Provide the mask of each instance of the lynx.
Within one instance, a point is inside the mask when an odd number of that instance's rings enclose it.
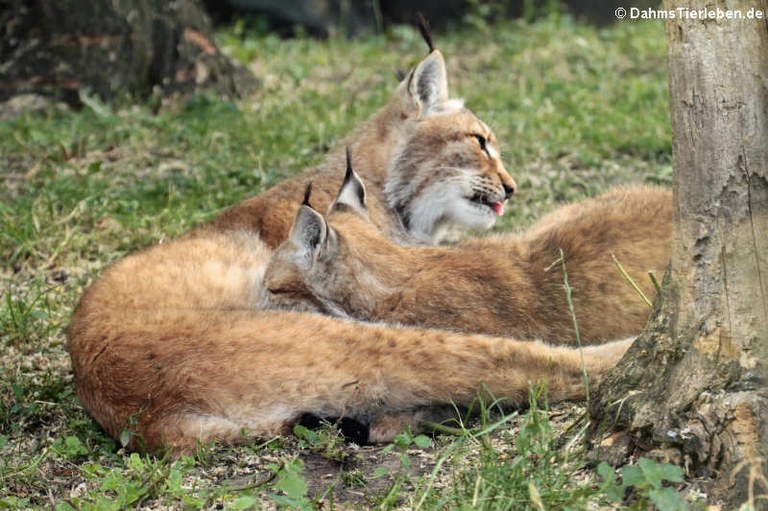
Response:
[[[467,241],[455,247],[410,247],[391,243],[370,220],[365,186],[348,164],[347,174],[336,200],[326,218],[310,206],[306,196],[287,241],[277,250],[267,270],[265,303],[266,307],[312,310],[343,317],[529,339],[539,338],[551,343],[575,345],[577,338],[564,286],[566,276],[573,291],[572,300],[582,341],[591,345],[640,333],[651,310],[619,273],[613,258],[631,275],[649,298],[656,294],[646,271],[663,272],[671,258],[672,212],[671,191],[656,187],[617,188],[600,196],[556,209],[523,234],[494,236]]]
[[[370,441],[386,441],[400,431],[396,426],[433,406],[446,403],[469,404],[482,389],[515,405],[525,402],[530,383],[548,383],[550,401],[584,398],[578,350],[540,343],[412,328],[383,327],[306,313],[261,310],[264,274],[271,252],[256,233],[244,231],[205,232],[145,249],[114,263],[84,294],[70,322],[68,342],[78,394],[88,411],[114,439],[127,440],[128,449],[167,449],[176,454],[193,451],[199,442],[237,443],[288,432],[303,415],[347,417],[370,425]],[[630,341],[621,341],[584,350],[586,369],[595,381],[622,356]]]
[[[354,131],[338,149],[332,152],[324,163],[276,186],[225,211],[202,229],[227,230],[247,229],[258,232],[269,247],[274,248],[284,241],[289,231],[305,186],[310,180],[314,185],[316,206],[325,208],[332,202],[343,176],[343,145],[350,146],[356,155],[358,170],[370,185],[368,204],[369,217],[389,238],[400,242],[437,244],[454,225],[478,230],[490,228],[503,212],[505,204],[515,189],[515,182],[503,166],[496,137],[490,129],[458,100],[449,98],[445,64],[442,54],[434,48],[399,85],[390,101],[368,121]]]

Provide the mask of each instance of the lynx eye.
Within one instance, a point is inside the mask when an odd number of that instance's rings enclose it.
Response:
[[[490,157],[490,154],[487,147],[487,140],[483,135],[477,134],[470,135],[475,138],[480,146],[481,150],[486,153],[487,156]]]
[[[270,299],[275,299],[282,296],[283,294],[281,290],[276,288],[267,288],[265,289],[266,293],[266,296]]]

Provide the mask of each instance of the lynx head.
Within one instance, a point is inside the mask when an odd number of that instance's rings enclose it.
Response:
[[[401,258],[403,248],[389,241],[368,218],[365,187],[357,174],[349,166],[337,198],[331,206],[326,218],[309,205],[309,186],[288,238],[273,254],[264,276],[265,304],[266,308],[317,312],[343,317],[368,319],[380,296],[390,292],[385,283],[391,280]]]
[[[405,118],[388,167],[384,191],[389,206],[398,213],[408,231],[421,241],[432,244],[440,242],[450,226],[461,226],[476,229],[488,229],[494,224],[496,217],[503,214],[505,203],[515,190],[515,183],[504,167],[496,138],[490,128],[465,106],[461,100],[449,98],[445,62],[439,50],[433,50],[400,84],[397,95]]]

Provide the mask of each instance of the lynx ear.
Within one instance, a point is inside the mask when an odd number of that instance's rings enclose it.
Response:
[[[365,187],[361,179],[353,169],[351,162],[351,155],[349,147],[346,148],[346,164],[347,164],[345,176],[338,195],[336,199],[331,207],[331,211],[340,211],[346,208],[350,209],[367,218],[368,212],[366,201],[366,194]]]
[[[314,262],[327,244],[328,236],[328,226],[321,214],[316,211],[306,204],[302,204],[299,209],[295,220],[289,234],[289,238],[295,245],[298,249],[298,254],[302,260],[305,260],[310,263]]]
[[[408,91],[412,99],[419,108],[422,117],[429,116],[441,104],[448,100],[448,89],[446,68],[443,56],[438,50],[434,50],[421,62],[417,66],[409,77]]]

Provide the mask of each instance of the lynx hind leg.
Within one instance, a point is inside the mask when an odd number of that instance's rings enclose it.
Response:
[[[429,422],[454,426],[459,423],[459,414],[457,408],[452,405],[434,405],[405,410],[383,412],[375,416],[371,421],[369,428],[368,442],[373,444],[391,442],[398,435],[402,433],[407,429],[414,434],[432,431],[425,423]]]
[[[290,429],[285,421],[279,421],[269,424],[263,421],[242,422],[222,416],[193,413],[184,413],[171,417],[167,417],[148,426],[144,431],[144,435],[138,435],[132,439],[129,448],[142,450],[153,451],[160,448],[167,448],[176,456],[184,454],[193,454],[199,446],[214,442],[225,445],[239,445],[270,438],[280,434],[287,433]]]

